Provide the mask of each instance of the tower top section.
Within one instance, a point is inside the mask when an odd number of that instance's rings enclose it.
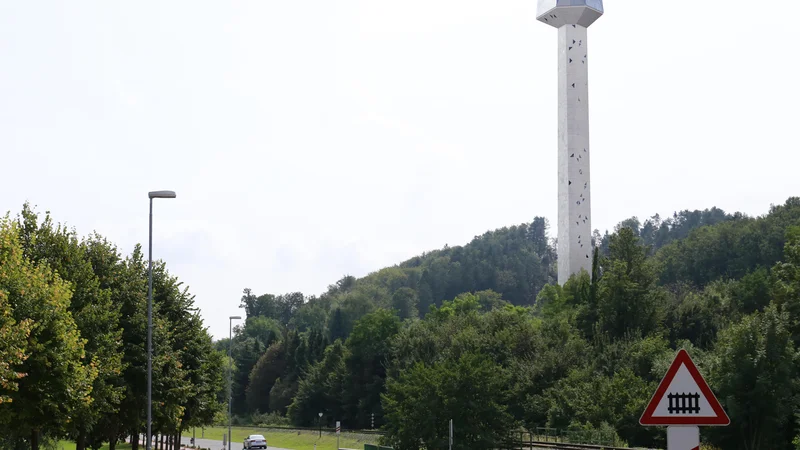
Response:
[[[580,25],[584,27],[588,27],[598,19],[604,12],[602,0],[538,0],[537,19],[549,25],[559,28],[565,25]]]

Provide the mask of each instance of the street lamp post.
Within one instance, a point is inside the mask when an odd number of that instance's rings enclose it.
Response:
[[[157,198],[172,199],[177,197],[175,191],[152,191],[148,193],[149,201],[149,254],[148,277],[148,292],[147,315],[148,320],[147,339],[147,350],[148,354],[147,365],[147,423],[146,450],[151,450],[152,440],[151,428],[152,424],[152,240],[153,206],[153,199]]]
[[[229,355],[228,366],[228,390],[229,406],[228,423],[229,421],[228,430],[228,450],[231,450],[231,444],[232,438],[231,433],[232,411],[232,382],[231,377],[232,343],[232,320],[241,320],[241,316],[229,316],[229,350],[228,357]]]
[[[319,419],[318,423],[319,425],[319,436],[321,439],[321,419],[323,415],[323,413],[321,412],[318,413]]]

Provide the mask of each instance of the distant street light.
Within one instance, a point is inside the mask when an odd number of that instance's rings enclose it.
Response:
[[[149,255],[148,278],[148,292],[147,315],[148,319],[147,340],[147,350],[148,354],[147,367],[147,421],[146,450],[151,450],[152,440],[151,428],[152,424],[152,235],[153,213],[153,199],[158,198],[171,199],[176,197],[175,191],[153,191],[148,193],[150,213],[149,214]]]
[[[232,320],[240,320],[243,318],[240,316],[229,316],[229,350],[228,357],[229,355],[228,366],[228,387],[229,409],[228,422],[229,420],[228,433],[228,450],[231,450],[231,433],[232,411],[232,382],[231,378],[232,352]]]
[[[323,415],[323,413],[321,412],[318,413],[319,419],[319,436],[321,439],[321,419]]]

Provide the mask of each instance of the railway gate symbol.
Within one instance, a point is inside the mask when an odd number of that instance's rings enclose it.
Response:
[[[679,394],[671,393],[667,396],[669,404],[668,409],[669,414],[700,414],[700,393],[689,394],[683,393]]]

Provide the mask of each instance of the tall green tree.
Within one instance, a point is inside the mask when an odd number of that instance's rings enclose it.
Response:
[[[800,226],[787,229],[787,240],[784,251],[784,260],[775,265],[773,270],[775,281],[773,289],[775,296],[776,303],[782,306],[789,316],[789,327],[796,348],[800,346]]]
[[[340,340],[338,340],[325,350],[324,358],[310,369],[308,373],[300,382],[297,393],[288,409],[288,415],[295,426],[313,426],[316,422],[318,412],[324,412],[328,417],[345,418],[342,403],[344,384],[348,378],[344,362],[348,355],[347,349]],[[345,423],[349,427],[347,419]]]
[[[28,322],[32,325],[27,341],[29,357],[20,364],[14,366],[14,372],[26,374],[17,381],[18,389],[6,396],[11,400],[0,405],[0,417],[13,417],[14,426],[6,431],[14,435],[27,438],[32,450],[38,450],[41,436],[55,437],[65,432],[73,414],[86,408],[92,401],[92,384],[97,375],[96,369],[83,363],[85,357],[84,342],[69,310],[71,293],[70,285],[55,274],[44,264],[35,265],[25,258],[19,238],[19,231],[16,224],[5,219],[0,222],[0,292],[7,298],[13,320],[18,323]]]
[[[748,450],[765,449],[789,449],[788,443],[795,434],[793,424],[798,406],[798,354],[791,339],[789,314],[776,306],[771,306],[763,313],[756,313],[723,331],[715,348],[710,377],[711,385],[731,419],[731,425],[722,429],[714,430],[713,441],[723,448]]]
[[[116,414],[106,415],[104,428],[108,433],[108,438],[112,443],[117,436],[129,435],[134,437],[133,450],[137,450],[139,445],[138,436],[145,428],[147,397],[147,349],[146,345],[147,331],[147,268],[140,245],[136,245],[130,255],[123,259],[114,245],[96,235],[87,240],[87,251],[102,287],[110,289],[113,302],[120,307],[120,326],[122,330],[122,371],[116,385],[124,388],[124,395]],[[166,338],[163,327],[154,325],[153,342],[160,342]],[[159,372],[163,359],[154,358],[153,363],[154,374]],[[158,313],[154,311],[154,323],[159,323]]]
[[[27,374],[15,371],[15,367],[19,366],[30,356],[27,352],[27,340],[30,333],[32,324],[30,318],[17,322],[14,318],[7,292],[0,289],[0,413],[4,411],[2,404],[11,402],[10,393],[18,390],[18,379],[22,378]],[[10,417],[4,417],[0,415],[0,426],[5,427],[10,426]],[[5,230],[0,230],[0,239],[6,239]]]
[[[287,363],[286,352],[284,341],[279,341],[272,344],[262,356],[258,360],[256,364],[251,371],[248,384],[246,390],[246,400],[249,411],[265,413],[270,411],[270,392],[278,379],[285,372]]]
[[[331,341],[342,340],[346,339],[347,335],[346,326],[344,322],[344,317],[342,312],[340,308],[336,308],[334,312],[331,320],[330,329],[330,337]]]
[[[55,224],[48,213],[39,224],[39,217],[26,202],[18,221],[24,255],[34,263],[47,265],[64,280],[71,283],[72,291],[69,309],[84,340],[86,356],[83,363],[96,372],[92,388],[92,402],[81,409],[74,411],[69,427],[71,436],[77,443],[77,450],[84,450],[88,436],[101,418],[116,411],[122,396],[122,388],[114,383],[121,370],[122,358],[120,350],[122,331],[119,326],[119,305],[112,302],[110,290],[102,288],[86,251],[86,247],[79,239],[75,231],[68,230],[65,226]]]
[[[399,332],[400,326],[399,319],[390,310],[380,309],[367,315],[357,322],[352,333],[347,341],[348,355],[344,362],[348,375],[347,384],[344,388],[343,396],[345,413],[349,423],[356,427],[365,428],[371,425],[371,415],[375,414],[376,425],[383,423],[383,413],[380,396],[385,390],[386,368],[390,355],[392,338]]]
[[[623,228],[610,239],[610,255],[598,284],[597,297],[597,316],[601,330],[613,337],[623,337],[628,330],[638,330],[643,333],[654,331],[660,327],[664,318],[665,294],[656,283],[657,279],[655,269],[647,259],[648,249],[643,246],[630,228]]]

